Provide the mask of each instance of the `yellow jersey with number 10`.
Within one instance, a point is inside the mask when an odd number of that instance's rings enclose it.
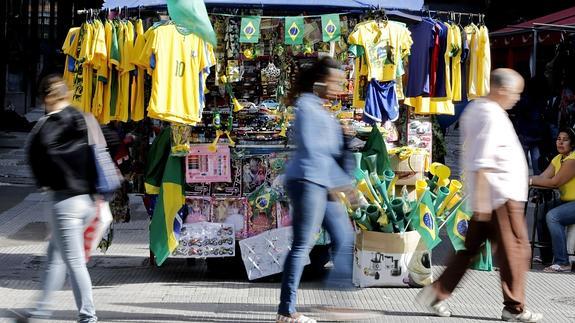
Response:
[[[215,57],[212,46],[193,34],[186,34],[172,23],[153,28],[146,36],[146,43],[135,63],[152,71],[152,88],[148,111],[148,117],[166,121],[188,124],[194,124],[201,121],[204,99],[205,81],[210,72],[209,68],[215,64]]]

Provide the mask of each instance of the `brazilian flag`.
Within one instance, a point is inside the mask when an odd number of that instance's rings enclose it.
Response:
[[[433,249],[440,241],[438,226],[436,217],[434,213],[434,204],[430,192],[426,191],[411,213],[411,223],[414,229],[418,231],[429,250]]]
[[[253,16],[245,17],[241,18],[240,39],[240,43],[258,43],[260,36],[260,27],[261,17]]]
[[[285,17],[285,36],[284,38],[285,44],[292,45],[299,45],[303,44],[304,32],[304,17]]]
[[[447,221],[446,225],[449,238],[453,246],[456,251],[463,250],[465,249],[465,238],[467,233],[469,221],[472,217],[461,207],[456,210],[455,214],[451,215]]]
[[[183,158],[169,155],[165,168],[159,194],[150,225],[150,250],[154,253],[157,266],[162,264],[175,249],[178,245],[178,241],[182,223],[182,216],[181,211],[185,203],[184,190],[184,175]]]
[[[324,42],[328,42],[339,39],[341,35],[340,18],[338,14],[330,14],[321,16],[322,26],[322,35],[323,35],[322,39]]]
[[[217,43],[216,35],[210,20],[208,16],[204,1],[196,0],[191,1],[187,0],[167,0],[168,12],[171,18],[176,24],[186,28],[192,33],[203,39],[205,41],[215,46]]]

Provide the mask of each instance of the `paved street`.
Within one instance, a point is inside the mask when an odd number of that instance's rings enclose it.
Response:
[[[131,196],[132,219],[130,223],[116,225],[114,242],[106,255],[98,254],[88,263],[94,286],[94,294],[98,315],[103,322],[272,322],[279,297],[279,283],[277,277],[260,282],[249,282],[243,278],[242,268],[233,263],[219,264],[202,261],[190,262],[179,259],[170,259],[160,268],[150,267],[148,260],[148,219],[139,196]],[[347,291],[337,291],[322,289],[319,278],[309,275],[303,283],[299,295],[299,310],[317,318],[322,317],[312,311],[314,307],[322,305],[359,308],[373,311],[373,317],[367,322],[490,322],[499,320],[502,300],[497,271],[489,272],[470,271],[465,280],[449,303],[455,315],[452,319],[442,319],[428,316],[423,308],[412,303],[418,289],[402,288],[370,288]],[[24,200],[13,202],[0,216],[0,309],[22,309],[30,306],[39,289],[46,245],[46,219],[44,215],[48,205],[47,195],[33,193],[24,197],[26,192],[13,197]],[[547,274],[538,269],[529,273],[527,294],[529,308],[545,313],[545,322],[575,322],[575,274]],[[30,188],[22,185],[28,180],[25,167],[18,162],[22,149],[2,150],[0,155],[0,173],[4,175],[0,180],[0,196],[11,191],[13,187]],[[46,322],[69,322],[75,319],[76,312],[72,291],[68,287],[55,295],[55,319]],[[435,274],[440,273],[446,258],[452,251],[448,238],[443,236],[443,242],[434,253]],[[0,314],[0,322],[10,322],[3,310]]]

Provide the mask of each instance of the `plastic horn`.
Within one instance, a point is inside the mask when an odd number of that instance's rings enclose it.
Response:
[[[460,192],[458,192],[447,202],[446,211],[450,212],[454,207],[458,204],[462,197],[461,198]]]
[[[365,207],[369,206],[369,203],[365,196],[360,190],[356,191],[357,196],[358,200],[358,203],[360,207]]]
[[[376,223],[380,216],[380,209],[377,205],[373,204],[371,205],[370,205],[366,208],[365,213],[368,217],[371,223]]]
[[[450,192],[448,188],[446,187],[439,187],[437,194],[437,196],[434,202],[434,206],[436,213],[436,215],[438,215],[437,210],[438,212],[439,207],[445,199],[449,194]]]
[[[373,231],[373,227],[370,222],[369,218],[366,215],[363,209],[359,208],[358,207],[351,215],[351,216],[361,229],[369,231]]]
[[[361,153],[353,153],[356,161],[356,167],[354,171],[354,176],[357,182],[357,186],[360,191],[369,199],[376,204],[381,204],[381,201],[379,197],[371,184],[370,180],[367,174],[360,168],[362,157]]]
[[[351,205],[349,201],[343,192],[339,192],[337,195],[339,199],[346,208],[347,212],[351,215],[353,212],[353,210]]]
[[[399,232],[400,232],[399,229],[395,230],[396,228],[396,222],[398,222],[397,217],[394,210],[393,210],[391,202],[388,195],[386,194],[387,192],[386,185],[385,187],[385,182],[381,182],[377,176],[373,174],[372,178],[376,184],[376,186],[383,199],[383,205],[384,205],[387,212],[388,218],[393,226],[394,231]]]
[[[451,174],[451,172],[450,168],[440,163],[435,162],[437,163],[432,163],[431,167],[430,168],[430,173],[434,176],[429,184],[431,190],[435,192],[435,188],[445,179],[448,179]]]
[[[396,194],[396,188],[395,190],[396,184],[397,180],[398,182],[399,176],[397,175],[395,175],[388,188],[388,194],[392,199],[395,198]]]
[[[228,139],[229,143],[228,145],[231,147],[235,147],[235,142],[231,137],[231,135],[229,131],[225,131],[224,133],[225,133]]]
[[[236,98],[233,98],[232,103],[233,101],[233,111],[236,112],[237,112],[243,109],[244,108],[239,102]]]
[[[212,143],[208,146],[208,151],[212,152],[216,152],[217,150],[217,144],[220,138],[223,133],[219,130],[217,130],[216,133],[216,137]]]
[[[417,199],[418,200],[421,198],[428,187],[428,183],[424,180],[417,180],[415,185],[416,189],[416,193]]]
[[[440,187],[448,187],[449,183],[450,185],[450,179],[448,178],[446,178],[442,180],[438,183],[439,188]]]
[[[404,202],[402,198],[397,198],[393,200],[392,200],[391,204],[394,211],[396,215],[397,221],[393,224],[398,227],[399,232],[401,232],[405,231],[404,219],[405,217],[404,210],[404,206],[405,200]]]
[[[377,155],[369,155],[371,156],[364,157],[364,159],[366,162],[368,170],[370,174],[377,174],[377,164],[376,166],[377,159]]]
[[[450,191],[449,195],[445,198],[444,202],[441,204],[439,209],[437,212],[438,215],[441,215],[445,210],[450,201],[455,195],[456,193],[460,191],[462,187],[462,183],[459,181],[454,179],[450,182],[449,187],[449,191]]]
[[[393,213],[389,197],[387,194],[387,188],[385,182],[381,182],[381,181],[377,175],[378,174],[372,174],[371,177],[373,182],[374,182],[377,189],[380,197],[382,198],[383,202],[387,209],[387,211]],[[392,220],[395,219],[395,214],[391,215]]]
[[[386,214],[382,214],[379,219],[378,222],[378,223],[380,226],[380,231],[384,233],[392,233],[394,232],[393,225],[389,222]]]

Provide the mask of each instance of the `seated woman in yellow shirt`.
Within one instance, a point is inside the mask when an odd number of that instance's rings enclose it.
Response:
[[[545,269],[546,272],[562,272],[571,270],[566,243],[566,227],[575,223],[575,131],[571,128],[564,128],[559,133],[556,142],[556,146],[559,153],[551,162],[547,169],[541,175],[530,177],[530,184],[540,186],[554,188],[559,188],[560,192],[561,205],[554,208],[549,211],[546,216],[546,221],[551,237],[553,252],[553,264]]]

